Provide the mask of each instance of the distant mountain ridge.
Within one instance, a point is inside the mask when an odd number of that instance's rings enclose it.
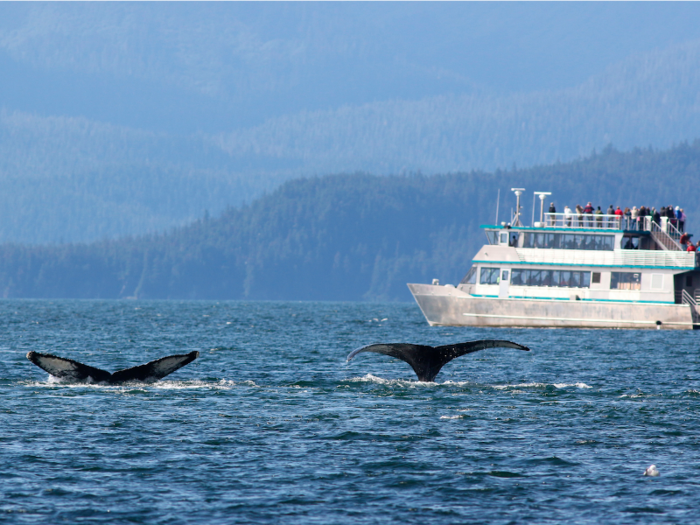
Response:
[[[524,216],[530,223],[533,191],[550,191],[558,209],[592,201],[595,206],[652,206],[681,205],[688,214],[687,229],[695,234],[693,240],[700,240],[700,140],[668,150],[636,149],[626,153],[609,148],[576,162],[516,170],[439,175],[380,176],[353,174],[291,180],[249,204],[161,234],[94,243],[47,246],[0,245],[0,291],[5,297],[84,298],[313,300],[409,300],[406,282],[426,282],[439,277],[443,283],[456,283],[464,276],[476,251],[486,241],[479,226],[496,222],[496,198],[500,188],[500,221],[507,220],[515,203],[510,187],[525,187]]]

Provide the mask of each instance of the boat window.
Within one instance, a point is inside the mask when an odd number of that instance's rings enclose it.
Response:
[[[485,284],[490,285],[499,283],[499,278],[500,268],[481,268],[480,277],[480,284]]]
[[[554,287],[563,287],[590,288],[591,272],[568,271],[552,270],[535,270],[513,269],[511,276],[511,285]]]
[[[489,245],[497,245],[498,243],[498,232],[494,231],[485,231]]]
[[[502,282],[503,281],[507,281],[509,277],[509,271],[507,270],[503,270],[501,277]]]
[[[623,272],[611,272],[611,280],[610,289],[629,290],[641,290],[641,273]]]
[[[621,248],[624,249],[639,249],[639,238],[637,237],[624,237],[621,241]]]
[[[462,280],[460,284],[475,284],[476,282],[476,278],[477,268],[476,266],[472,266],[466,275]]]
[[[599,272],[593,272],[592,275],[592,283],[597,284],[599,284],[601,281],[601,273]]]
[[[499,243],[502,244],[507,244],[508,242],[508,233],[506,232],[501,232],[500,235]]]
[[[570,249],[575,250],[600,250],[613,251],[614,247],[614,235],[592,234],[546,233],[534,232],[524,232],[523,247],[528,248]]]

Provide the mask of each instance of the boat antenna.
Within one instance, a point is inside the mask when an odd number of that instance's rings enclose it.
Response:
[[[493,224],[498,225],[499,210],[500,198],[500,189],[499,187],[497,197],[496,216],[496,222]]]
[[[534,192],[534,195],[538,195],[541,202],[540,224],[541,223],[543,222],[543,211],[544,201],[546,197],[547,196],[553,194],[550,192]],[[534,218],[534,197],[533,199],[533,218]],[[533,223],[534,223],[534,219],[533,219]]]
[[[510,188],[515,193],[516,197],[516,210],[514,215],[513,220],[512,226],[522,226],[520,219],[520,212],[521,208],[520,203],[520,198],[522,194],[525,190],[524,188]]]

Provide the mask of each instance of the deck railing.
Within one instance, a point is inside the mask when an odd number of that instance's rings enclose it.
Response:
[[[634,231],[650,231],[654,224],[650,216],[633,218],[624,216],[603,214],[594,214],[579,213],[575,212],[569,213],[544,213],[544,222],[539,225],[545,227],[568,228],[597,229],[608,229]],[[682,236],[681,232],[666,218],[662,217],[660,223],[657,227],[659,227],[676,241]]]
[[[517,248],[516,250],[519,260],[523,263],[581,265],[621,267],[629,266],[638,267],[665,267],[695,269],[696,265],[696,254],[692,252],[649,250],[627,250],[605,251],[525,248]]]
[[[617,215],[576,213],[575,211],[571,213],[545,213],[544,224],[540,225],[546,227],[596,229],[632,229],[632,221]]]
[[[678,242],[680,238],[681,234],[672,224],[668,223],[665,229],[655,223],[651,223],[651,234],[655,241],[666,250],[677,251],[683,251],[684,247]]]

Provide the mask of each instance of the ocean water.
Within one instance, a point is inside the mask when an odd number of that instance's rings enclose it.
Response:
[[[655,331],[514,330],[429,327],[414,304],[256,302],[0,301],[0,523],[145,523],[149,524],[246,523],[700,523],[700,333]],[[157,384],[115,386],[57,384],[24,357],[29,350],[60,355],[113,371],[167,355],[198,350],[201,357]],[[508,339],[531,347],[532,353],[496,348],[461,357],[446,365],[433,384],[418,383],[409,365],[383,355],[361,354],[348,364],[345,356],[355,348],[375,342],[410,342],[436,345],[485,338]],[[650,464],[658,465],[659,477],[641,475]]]

